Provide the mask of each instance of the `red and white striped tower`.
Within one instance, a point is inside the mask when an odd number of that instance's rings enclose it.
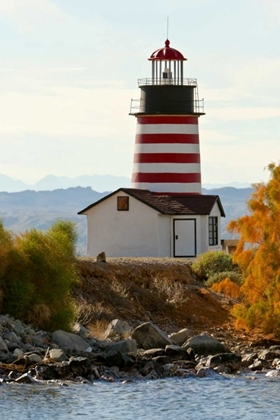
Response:
[[[199,115],[204,115],[203,100],[199,101],[197,79],[184,79],[183,65],[186,59],[179,51],[170,47],[170,41],[166,40],[164,48],[156,50],[149,59],[152,64],[152,77],[138,80],[138,84],[141,90],[140,104],[132,99],[130,115],[137,117],[137,122],[132,180],[132,188],[146,189],[161,194],[201,194],[201,177],[198,121]]]

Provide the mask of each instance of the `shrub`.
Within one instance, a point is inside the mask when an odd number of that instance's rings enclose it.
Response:
[[[225,295],[235,299],[239,298],[241,294],[239,285],[232,281],[228,277],[218,283],[214,283],[210,290],[212,290],[218,293],[222,293]]]
[[[240,286],[242,285],[242,278],[240,273],[236,271],[225,271],[223,272],[217,273],[209,277],[205,284],[207,285],[205,286],[212,287],[215,283],[219,283],[225,279],[228,278],[234,283],[235,283]]]
[[[199,256],[192,266],[193,271],[203,280],[207,280],[207,279],[217,273],[228,271],[238,271],[237,265],[232,262],[232,256],[222,251],[209,251]]]
[[[5,256],[4,261],[0,265],[0,284],[3,294],[3,311],[15,317],[31,323],[41,328],[52,330],[59,328],[68,330],[74,317],[74,306],[70,297],[71,288],[76,279],[76,273],[74,253],[76,236],[73,223],[60,221],[52,226],[48,231],[42,232],[32,229],[17,237],[6,234],[2,225],[0,225],[0,254]]]

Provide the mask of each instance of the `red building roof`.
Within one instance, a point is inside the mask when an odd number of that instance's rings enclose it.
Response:
[[[153,52],[149,59],[149,60],[153,61],[154,60],[166,60],[179,61],[183,61],[187,60],[183,55],[182,53],[175,49],[170,47],[170,41],[167,39],[165,42],[165,47],[157,50]]]

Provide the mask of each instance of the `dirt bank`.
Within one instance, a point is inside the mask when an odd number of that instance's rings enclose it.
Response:
[[[94,259],[86,258],[79,258],[77,264],[79,275],[79,282],[74,292],[74,296],[78,303],[81,322],[94,328],[102,330],[105,324],[116,318],[126,320],[134,326],[147,321],[152,321],[169,333],[187,327],[195,333],[208,332],[215,332],[216,337],[221,335],[225,338],[240,340],[240,335],[235,332],[233,326],[233,320],[229,313],[233,304],[232,300],[220,294],[214,293],[197,280],[191,269],[191,263],[185,259],[125,258],[107,259],[107,262],[98,262]]]

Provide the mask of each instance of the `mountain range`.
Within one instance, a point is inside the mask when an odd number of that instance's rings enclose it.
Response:
[[[78,234],[77,255],[86,255],[86,217],[76,214],[79,211],[108,194],[108,192],[127,185],[118,183],[117,187],[106,188],[107,191],[100,192],[94,190],[90,187],[84,187],[80,186],[68,188],[61,188],[50,191],[40,191],[28,190],[17,192],[0,192],[0,217],[3,221],[5,227],[15,233],[19,233],[33,228],[44,230],[50,227],[58,219],[74,221]],[[230,236],[226,230],[226,226],[230,220],[238,218],[246,213],[246,202],[253,191],[252,188],[244,188],[224,187],[213,189],[203,189],[203,194],[219,195],[223,205],[226,214],[226,218],[222,218],[221,233],[223,239],[230,238]]]
[[[120,186],[125,187],[130,187],[131,179],[127,177],[108,175],[84,175],[72,178],[64,176],[47,175],[36,183],[28,184],[20,180],[12,178],[4,174],[0,174],[0,191],[7,192],[19,192],[27,190],[42,191],[48,190],[65,189],[73,187],[90,187],[97,192],[112,191],[118,189]],[[209,189],[225,187],[229,187],[230,186],[238,188],[246,188],[251,186],[247,183],[232,182],[228,184],[211,184],[207,183],[203,184],[203,187]]]

